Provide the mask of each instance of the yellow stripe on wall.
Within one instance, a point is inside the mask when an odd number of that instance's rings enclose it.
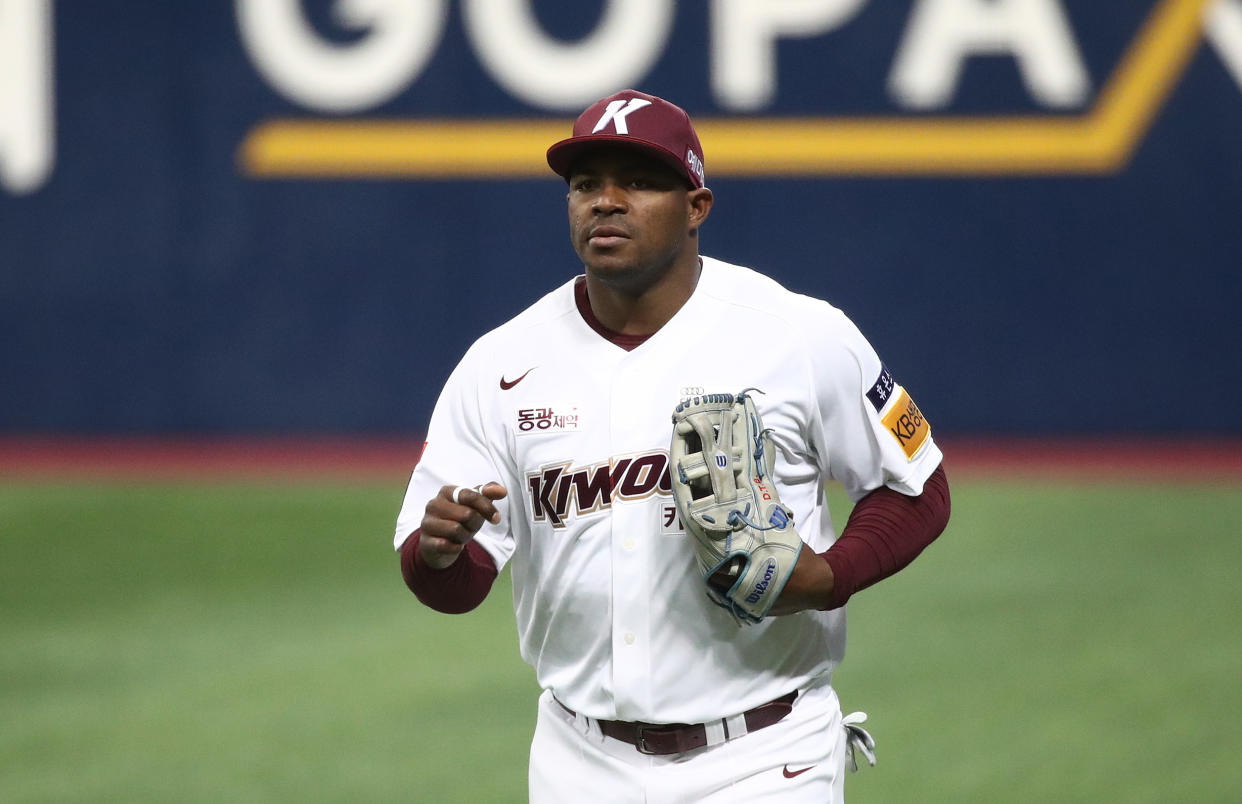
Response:
[[[706,154],[709,177],[737,176],[1106,174],[1123,168],[1185,70],[1201,38],[1202,12],[1209,0],[1163,0],[1153,10],[1089,112],[1083,116],[806,118],[704,118],[695,121]],[[267,178],[511,178],[552,177],[543,155],[550,144],[569,135],[573,121],[540,119],[484,120],[283,120],[267,121],[250,130],[238,154],[245,174]]]

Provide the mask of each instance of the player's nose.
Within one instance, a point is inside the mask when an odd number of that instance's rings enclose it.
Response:
[[[606,181],[601,184],[592,204],[592,210],[600,214],[607,214],[624,211],[628,205],[627,197],[623,187],[616,182]]]

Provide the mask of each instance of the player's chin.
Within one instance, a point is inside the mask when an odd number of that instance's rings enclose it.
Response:
[[[590,246],[580,251],[580,256],[584,265],[590,272],[600,275],[611,275],[630,273],[636,268],[636,261],[629,248],[613,247],[602,248]]]
[[[645,274],[633,262],[603,259],[584,263],[587,274],[618,290],[627,290],[640,288],[644,281]]]

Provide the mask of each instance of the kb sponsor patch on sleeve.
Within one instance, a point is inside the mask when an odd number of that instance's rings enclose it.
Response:
[[[882,423],[902,448],[907,458],[912,459],[925,442],[930,433],[930,425],[913,400],[904,389],[898,386],[896,395],[890,408],[881,418]]]
[[[930,435],[930,424],[904,388],[896,383],[887,367],[882,366],[881,372],[874,385],[865,395],[881,417],[882,424],[901,447],[907,459],[913,459]]]

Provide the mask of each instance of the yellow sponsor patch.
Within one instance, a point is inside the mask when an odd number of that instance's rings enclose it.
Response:
[[[881,421],[900,445],[908,459],[912,459],[922,446],[930,434],[930,425],[908,393],[902,388],[887,413],[883,415]]]

